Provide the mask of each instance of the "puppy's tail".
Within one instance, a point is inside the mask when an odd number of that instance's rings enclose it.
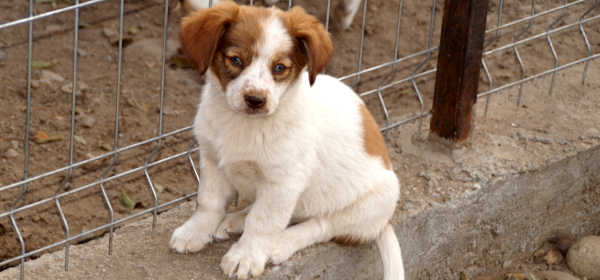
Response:
[[[404,280],[404,271],[400,248],[399,244],[391,224],[387,224],[384,228],[380,235],[376,240],[377,245],[382,259],[384,270],[384,280]]]

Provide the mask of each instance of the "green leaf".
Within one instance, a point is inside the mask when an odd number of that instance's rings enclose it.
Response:
[[[53,65],[51,62],[39,61],[32,61],[31,67],[36,68],[45,68],[49,67]]]
[[[125,194],[124,190],[121,190],[120,194],[120,198],[122,202],[128,209],[132,210],[134,209],[136,204]]]
[[[74,140],[83,144],[86,145],[87,143],[86,139],[81,135],[74,135]]]
[[[93,28],[92,25],[88,24],[89,23],[81,22],[83,23],[79,23],[78,26],[79,28],[84,29],[91,29]]]
[[[398,98],[409,93],[411,91],[408,88],[403,90],[394,96],[396,97],[394,98]]]
[[[52,135],[52,136],[45,138],[36,140],[36,141],[38,144],[42,144],[59,141],[63,139],[64,139],[65,135],[61,133],[61,134]]]

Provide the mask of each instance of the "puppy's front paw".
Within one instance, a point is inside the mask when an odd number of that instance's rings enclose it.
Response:
[[[211,226],[204,225],[206,224],[196,220],[190,219],[183,225],[175,230],[171,238],[170,245],[173,250],[180,253],[196,252],[200,250],[207,244],[213,240],[214,230],[214,225],[212,230],[207,229]]]
[[[239,279],[246,279],[249,277],[256,277],[261,275],[268,260],[268,256],[261,251],[264,248],[258,244],[235,243],[223,258],[221,263],[221,267],[226,275],[230,277],[236,277]]]

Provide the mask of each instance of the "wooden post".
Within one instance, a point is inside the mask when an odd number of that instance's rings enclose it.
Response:
[[[430,130],[432,135],[449,140],[454,143],[460,145],[467,140],[472,129],[473,109],[477,96],[479,76],[483,49],[484,37],[488,4],[488,0],[445,0],[443,14],[443,18],[438,60]]]

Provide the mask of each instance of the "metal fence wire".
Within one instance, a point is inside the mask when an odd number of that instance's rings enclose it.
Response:
[[[176,52],[170,52],[170,40],[176,40],[179,14],[169,11],[177,4],[172,1],[116,1],[102,0],[46,1],[30,0],[26,3],[2,0],[0,4],[0,67],[3,105],[0,111],[1,151],[4,156],[0,165],[0,240],[6,244],[0,253],[0,269],[20,264],[23,280],[26,259],[38,257],[43,253],[65,248],[65,270],[69,269],[69,246],[87,241],[105,234],[109,235],[108,254],[112,253],[114,227],[145,215],[153,215],[152,233],[154,237],[157,214],[193,197],[200,178],[194,163],[198,150],[190,131],[201,82],[191,70],[182,70],[185,63]],[[431,105],[443,4],[441,0],[417,1],[363,1],[352,27],[333,36],[337,51],[332,66],[327,72],[355,88],[378,120],[384,133],[409,122],[418,122],[419,131]],[[548,94],[552,94],[557,72],[568,67],[583,67],[582,84],[585,82],[589,61],[600,57],[599,0],[558,1],[522,0],[490,1],[478,98],[488,116],[488,105],[493,94],[513,86],[519,86],[517,107],[527,98],[527,82],[550,74]],[[136,33],[158,38],[159,51],[148,61],[128,60],[127,49],[138,41]],[[276,4],[284,9],[297,5],[305,6],[311,12],[325,11],[322,19],[330,26],[330,13],[337,1],[291,1]],[[565,60],[564,54],[576,52],[575,59]],[[172,76],[183,77],[176,83],[170,81]],[[89,123],[89,118],[96,115],[96,124]],[[68,78],[52,76],[63,72]],[[59,90],[55,83],[66,83]],[[242,4],[263,5],[253,1]],[[507,69],[518,74],[506,75]],[[101,45],[104,52],[95,52]]]

